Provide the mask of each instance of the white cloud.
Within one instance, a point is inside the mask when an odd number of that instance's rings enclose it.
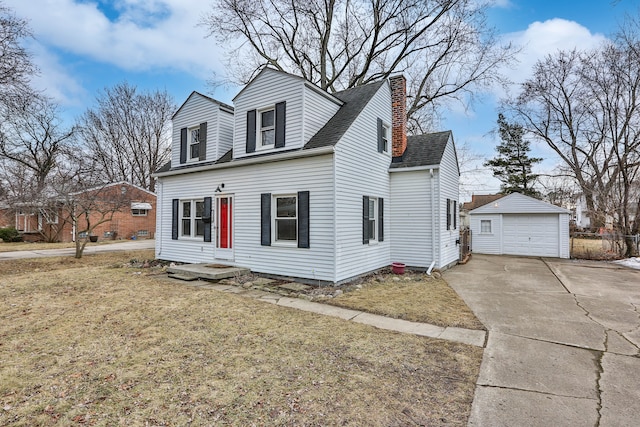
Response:
[[[109,7],[118,14],[117,19],[110,20],[95,2],[78,2],[71,0],[5,0],[6,5],[14,9],[19,16],[29,17],[31,27],[40,43],[105,63],[112,64],[129,71],[145,71],[160,68],[186,72],[200,78],[206,78],[212,70],[220,69],[219,57],[221,50],[212,39],[205,39],[205,29],[197,26],[200,17],[207,11],[208,3],[198,0],[157,0],[153,1],[123,0],[109,3]]]
[[[32,81],[33,86],[36,90],[45,91],[47,95],[53,98],[62,105],[76,107],[82,104],[82,98],[86,96],[86,92],[76,79],[73,78],[65,67],[61,65],[57,57],[49,52],[41,45],[33,42],[29,49],[34,55],[34,60],[36,64],[41,71]]]
[[[504,40],[512,42],[515,46],[521,46],[522,50],[518,56],[519,63],[512,69],[502,71],[516,83],[521,83],[532,75],[533,68],[536,62],[543,59],[550,54],[554,54],[560,50],[589,49],[596,47],[607,39],[604,35],[591,33],[587,28],[576,22],[556,18],[541,22],[532,22],[525,31],[511,33],[504,35]]]

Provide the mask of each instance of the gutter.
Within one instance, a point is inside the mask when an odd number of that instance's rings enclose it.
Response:
[[[441,165],[438,164],[434,165],[426,165],[410,167],[398,168],[389,168],[389,173],[402,172],[420,171],[424,171],[428,170],[432,172],[435,169],[439,169]]]
[[[306,150],[302,149],[289,151],[266,156],[252,157],[246,157],[233,160],[224,163],[190,167],[190,168],[177,169],[153,174],[151,176],[157,178],[213,170],[226,169],[251,165],[276,162],[293,159],[310,157],[328,154],[333,154],[336,148],[332,145],[330,146],[322,147]]]

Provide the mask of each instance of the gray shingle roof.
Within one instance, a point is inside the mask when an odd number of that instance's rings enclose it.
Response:
[[[429,165],[439,165],[440,163],[448,141],[452,134],[451,130],[440,132],[407,137],[407,147],[400,161],[394,160],[390,167],[391,169],[398,168],[404,168]]]
[[[329,121],[305,144],[304,149],[309,149],[335,145],[344,134],[385,81],[380,81],[334,93],[333,96],[345,102]]]

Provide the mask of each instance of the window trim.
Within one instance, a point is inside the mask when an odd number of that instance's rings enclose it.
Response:
[[[490,219],[480,219],[479,222],[480,227],[479,234],[488,235],[494,234],[493,233],[492,220]],[[488,231],[484,231],[483,228],[483,223],[487,224],[488,222],[489,228],[489,230]]]
[[[204,241],[204,230],[205,226],[203,217],[197,217],[197,203],[202,203],[204,208],[204,198],[196,198],[192,199],[179,199],[178,222],[178,238],[185,240],[200,240]],[[184,215],[184,206],[186,202],[190,203],[190,215],[188,218],[190,222],[190,234],[184,234],[184,223],[183,221],[187,219]],[[203,221],[203,235],[197,235],[197,220]]]
[[[378,226],[378,222],[379,202],[377,197],[371,197],[371,195],[368,199],[368,209],[369,213],[368,224],[368,233],[369,245],[377,244],[379,240]],[[370,231],[373,230],[373,237],[371,236]],[[371,209],[373,203],[373,215]]]
[[[271,244],[275,246],[298,247],[299,236],[298,227],[300,218],[299,205],[299,198],[297,193],[286,193],[284,194],[272,194],[271,199],[271,232],[272,234],[271,239]],[[295,219],[295,225],[294,229],[296,233],[296,240],[282,240],[278,239],[277,224],[278,219]],[[277,213],[277,200],[280,198],[291,198],[291,197],[295,199],[295,217],[286,217],[278,218]]]
[[[276,144],[276,108],[275,103],[271,105],[267,106],[256,110],[256,150],[265,150],[274,149]],[[262,114],[270,111],[274,112],[273,113],[273,124],[269,126],[265,127],[262,126]],[[268,131],[273,132],[273,143],[265,145],[263,143],[263,132]]]
[[[148,209],[143,209],[131,208],[132,216],[139,217],[144,217],[148,216]]]
[[[381,127],[382,133],[381,137],[382,141],[382,152],[384,153],[388,153],[389,151],[389,135],[391,130],[389,125],[387,124],[383,121],[382,124],[382,129]]]
[[[362,211],[363,219],[362,225],[363,241],[363,245],[375,245],[384,242],[384,198],[377,196],[363,196],[363,213]],[[370,209],[371,203],[373,203],[373,218]],[[371,229],[373,226],[373,238],[370,234]]]
[[[200,143],[201,139],[200,130],[201,129],[200,124],[196,126],[188,127],[187,130],[187,161],[200,161]],[[193,155],[192,148],[193,146],[198,146],[198,155],[194,157]],[[193,139],[193,134],[196,130],[198,133],[198,139],[195,143]]]

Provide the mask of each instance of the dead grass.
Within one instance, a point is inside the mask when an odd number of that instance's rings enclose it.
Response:
[[[29,242],[2,242],[0,245],[0,252],[25,251],[52,249],[75,248],[75,242],[46,243],[42,242],[31,243]],[[101,241],[95,242],[97,243],[87,242],[87,247],[117,243],[122,243],[124,240],[108,240]]]
[[[483,350],[471,346],[378,330],[367,326],[263,303],[247,298],[172,282],[145,270],[119,267],[131,258],[152,257],[152,251],[84,256],[82,260],[43,259],[2,262],[0,293],[0,425],[32,426],[73,425],[125,426],[152,425],[345,425],[349,426],[466,425]]]
[[[401,276],[390,274],[376,277],[364,283],[362,289],[346,293],[324,301],[329,304],[368,312],[405,320],[429,323],[444,327],[451,326],[472,329],[484,330],[485,328],[465,303],[443,279],[430,277],[425,274],[412,273]]]
[[[614,241],[603,238],[595,238],[591,239],[587,238],[572,237],[570,241],[571,258],[601,260],[616,259],[620,258]]]

